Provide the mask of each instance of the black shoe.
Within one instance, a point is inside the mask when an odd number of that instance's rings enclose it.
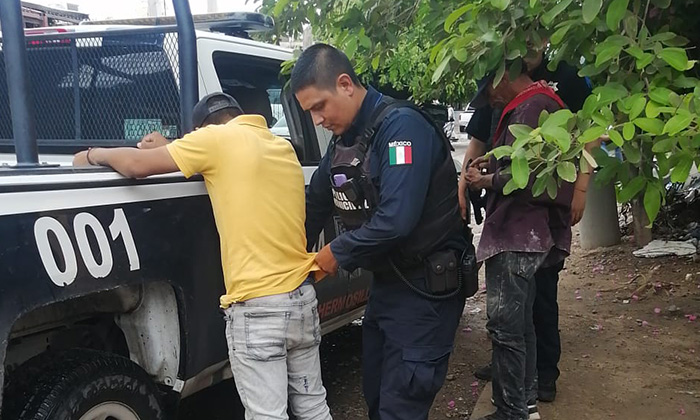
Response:
[[[557,390],[556,389],[556,382],[550,383],[539,383],[538,386],[538,398],[537,396],[538,401],[543,402],[549,403],[554,401],[556,397]]]
[[[492,365],[490,362],[489,364],[478,369],[474,371],[474,376],[479,379],[482,380],[487,381],[491,381],[492,379]]]

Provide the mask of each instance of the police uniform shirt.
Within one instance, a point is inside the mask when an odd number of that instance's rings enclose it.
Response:
[[[369,156],[371,181],[378,187],[379,203],[370,219],[357,229],[343,233],[331,242],[331,251],[342,268],[351,271],[358,267],[372,268],[414,230],[421,216],[432,174],[445,159],[445,151],[442,140],[425,118],[413,109],[402,107],[391,112],[385,119],[373,140]],[[307,218],[306,227],[308,242],[313,244],[334,209],[330,180],[330,153],[326,153],[310,182],[306,200]],[[350,129],[342,137],[342,141],[349,146],[363,130],[383,96],[370,86],[358,114]]]

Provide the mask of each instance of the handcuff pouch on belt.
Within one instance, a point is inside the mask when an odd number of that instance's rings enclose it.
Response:
[[[425,264],[425,276],[426,286],[429,293],[440,295],[451,292],[460,286],[459,280],[460,262],[456,253],[450,249],[435,252],[429,256],[424,260]]]
[[[478,269],[473,245],[471,244],[460,254],[453,250],[449,249],[435,252],[425,259],[425,280],[428,293],[438,296],[449,294],[457,289],[461,288],[467,297],[473,296],[478,290]]]

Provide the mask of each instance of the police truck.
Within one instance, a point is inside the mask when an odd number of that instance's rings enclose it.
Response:
[[[303,112],[280,75],[280,64],[292,58],[292,51],[250,39],[250,33],[271,29],[272,19],[252,12],[191,16],[187,0],[173,0],[177,19],[136,20],[22,30],[20,0],[1,0],[0,13],[3,36],[0,46],[0,386],[1,420],[55,419],[66,420],[122,420],[174,418],[179,400],[231,377],[218,297],[224,293],[218,236],[209,199],[202,178],[185,179],[180,173],[132,180],[103,167],[73,168],[72,154],[90,147],[135,146],[142,136],[155,130],[175,139],[191,130],[191,109],[199,98],[219,90],[235,97],[247,113],[259,114],[288,137],[298,155],[308,182],[330,139],[330,133],[315,127],[307,113]],[[341,273],[316,285],[323,333],[333,331],[360,317],[367,300],[370,274],[360,270]],[[337,220],[330,220],[318,245],[331,241],[342,227]]]

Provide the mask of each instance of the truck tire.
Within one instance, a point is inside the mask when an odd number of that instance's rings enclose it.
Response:
[[[32,390],[26,392],[18,420],[162,420],[165,416],[161,405],[159,391],[146,372],[137,365],[124,357],[96,351],[80,349],[56,353],[54,363],[43,373],[34,379]]]

